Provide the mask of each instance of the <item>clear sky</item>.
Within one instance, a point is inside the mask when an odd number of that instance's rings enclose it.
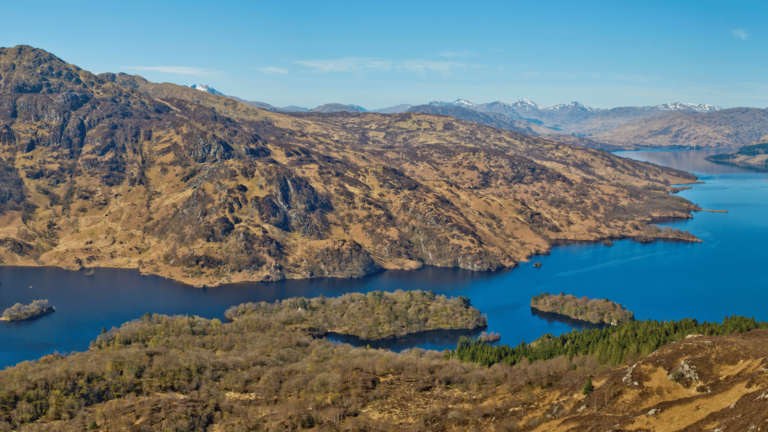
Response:
[[[50,51],[64,60],[96,73],[120,71],[144,76],[151,81],[209,85],[227,94],[280,106],[295,105],[311,108],[329,102],[351,103],[374,109],[402,103],[418,104],[462,98],[478,103],[528,98],[543,106],[576,101],[599,108],[650,105],[668,102],[710,103],[726,107],[747,106],[765,108],[768,104],[768,1],[759,1],[447,1],[225,1],[24,1],[4,1],[0,29],[0,46],[30,45]]]

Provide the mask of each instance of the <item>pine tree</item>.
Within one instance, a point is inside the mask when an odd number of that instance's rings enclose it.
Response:
[[[586,396],[588,396],[594,391],[594,387],[592,383],[591,378],[588,378],[587,382],[585,384],[582,389],[582,394]]]

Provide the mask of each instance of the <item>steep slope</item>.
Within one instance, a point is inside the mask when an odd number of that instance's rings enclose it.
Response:
[[[633,145],[653,147],[690,147],[713,148],[737,148],[755,141],[768,132],[768,111],[755,108],[733,108],[710,113],[678,112],[661,116],[656,116],[633,121],[606,132],[596,134],[591,138],[616,145]]]
[[[692,236],[646,225],[652,218],[662,216],[688,217],[694,207],[686,200],[667,194],[667,185],[694,181],[690,174],[446,117],[425,114],[317,113],[284,114],[257,109],[229,98],[171,84],[153,84],[139,77],[120,74],[95,76],[40,50],[21,46],[0,50],[0,173],[2,177],[0,257],[6,265],[50,265],[72,268],[102,266],[134,268],[198,285],[240,281],[316,277],[358,277],[387,268],[414,268],[426,264],[484,270],[514,265],[532,254],[546,252],[555,241],[612,238],[676,238],[694,240]]]
[[[450,106],[419,105],[406,110],[409,112],[415,112],[429,114],[444,115],[462,120],[509,131],[537,136],[554,132],[553,130],[538,125],[524,120],[514,120],[504,115],[477,111],[465,108]]]

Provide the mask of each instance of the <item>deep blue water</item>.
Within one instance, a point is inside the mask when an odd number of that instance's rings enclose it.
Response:
[[[678,319],[686,317],[719,321],[727,315],[745,315],[768,321],[768,287],[762,250],[768,237],[768,175],[704,161],[705,151],[624,152],[619,155],[675,167],[696,173],[704,183],[679,193],[704,208],[729,210],[728,214],[699,212],[690,220],[663,224],[690,231],[705,242],[697,244],[659,242],[647,244],[619,240],[612,248],[595,243],[555,247],[550,255],[534,258],[544,265],[539,269],[526,262],[514,269],[490,273],[478,273],[455,269],[425,268],[414,272],[393,271],[358,280],[325,279],[230,285],[202,290],[157,277],[139,275],[136,271],[116,269],[96,269],[96,276],[53,268],[0,267],[0,311],[17,302],[28,303],[35,299],[49,299],[58,312],[34,321],[19,323],[0,322],[0,368],[54,352],[84,351],[103,327],[110,328],[149,312],[167,314],[191,314],[220,319],[227,307],[249,301],[269,301],[296,296],[336,296],[346,292],[367,292],[372,290],[421,289],[451,296],[465,295],[488,316],[489,330],[502,334],[501,343],[516,344],[523,340],[531,341],[546,333],[558,334],[571,330],[573,324],[536,316],[529,307],[530,297],[543,291],[608,298],[633,310],[638,319]],[[381,341],[370,345],[398,350],[414,346],[439,350],[455,346],[458,333],[436,332],[397,341]],[[333,337],[343,342],[356,342],[351,338]]]

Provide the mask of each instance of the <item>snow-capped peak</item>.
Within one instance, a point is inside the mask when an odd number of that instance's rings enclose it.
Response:
[[[721,110],[722,108],[714,105],[706,104],[695,104],[687,103],[676,102],[672,103],[661,104],[654,107],[655,108],[664,111],[693,111],[703,113],[713,112]]]
[[[565,109],[570,109],[574,108],[584,110],[590,112],[594,112],[598,111],[598,110],[575,101],[567,104],[558,104],[554,106],[543,109],[546,110],[557,111]]]
[[[195,84],[188,86],[191,88],[209,93],[217,95],[221,95],[224,96],[224,94],[205,84]]]
[[[454,104],[452,105],[462,107],[466,107],[468,108],[477,106],[477,105],[466,100],[462,99],[459,99],[452,103]]]
[[[520,99],[518,100],[513,102],[507,105],[514,107],[519,107],[526,106],[532,108],[538,108],[539,106],[534,102],[530,100],[526,99]]]

